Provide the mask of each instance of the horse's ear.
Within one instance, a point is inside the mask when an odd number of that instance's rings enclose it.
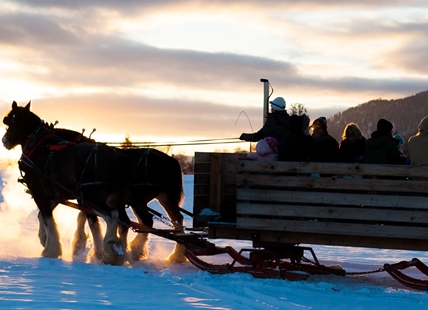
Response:
[[[25,109],[29,111],[31,107],[31,99],[29,102],[25,107]]]
[[[18,106],[16,102],[17,101],[13,101],[12,105],[12,109],[18,108],[16,107]]]

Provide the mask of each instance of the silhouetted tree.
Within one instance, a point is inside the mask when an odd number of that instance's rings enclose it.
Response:
[[[294,104],[292,104],[290,108],[291,114],[292,115],[296,115],[300,116],[304,114],[307,114],[307,110],[303,103],[296,103]]]

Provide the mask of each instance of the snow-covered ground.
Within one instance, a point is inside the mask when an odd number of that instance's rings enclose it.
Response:
[[[384,272],[359,276],[312,276],[306,281],[295,282],[272,279],[256,279],[246,274],[215,275],[200,271],[191,264],[169,264],[164,261],[174,245],[171,241],[153,236],[150,243],[151,254],[149,259],[127,266],[117,267],[85,262],[73,262],[69,250],[70,242],[75,226],[77,211],[63,206],[58,207],[55,214],[60,230],[64,251],[63,259],[46,259],[39,256],[42,249],[37,237],[36,208],[30,196],[24,193],[24,187],[16,182],[18,175],[16,167],[4,171],[2,196],[4,200],[0,205],[0,309],[190,309],[397,309],[428,309],[428,293],[404,287]],[[385,263],[392,263],[417,257],[428,263],[428,254],[421,252],[397,251],[358,248],[313,246],[319,260],[325,264],[339,264],[349,272],[376,270]],[[184,208],[191,211],[193,200],[193,176],[185,176],[186,199]],[[231,245],[237,248],[250,244],[232,240],[210,240],[219,245]],[[150,207],[162,210],[155,201]],[[191,219],[186,216],[186,225],[191,226]],[[221,263],[224,257],[214,257]],[[157,227],[162,227],[163,223],[156,223]]]

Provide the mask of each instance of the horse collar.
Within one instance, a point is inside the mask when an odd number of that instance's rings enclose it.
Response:
[[[22,148],[24,153],[27,157],[31,157],[31,156],[37,148],[38,147],[44,142],[53,136],[54,136],[54,134],[51,130],[46,127],[43,121],[40,122],[42,123],[38,126],[39,127],[32,132],[28,137]]]

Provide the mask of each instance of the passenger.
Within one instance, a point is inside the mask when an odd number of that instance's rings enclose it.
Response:
[[[272,137],[266,137],[263,139],[259,140],[259,141],[256,146],[256,152],[252,152],[247,155],[248,159],[258,160],[271,161],[276,160],[278,159],[277,150],[278,143],[276,139]]]
[[[357,124],[353,123],[350,123],[345,126],[342,136],[342,140],[339,146],[339,154],[341,162],[350,163],[362,163],[364,159],[364,154],[365,144],[366,140]]]
[[[268,113],[266,121],[263,127],[257,132],[251,134],[247,133],[242,133],[239,139],[246,141],[255,142],[260,140],[266,137],[272,137],[279,141],[283,138],[289,129],[289,123],[290,115],[285,111],[286,103],[282,97],[278,97],[270,102],[271,109],[271,113]]]
[[[315,144],[315,148],[314,155],[312,160],[318,162],[339,162],[339,152],[338,154],[339,147],[338,142],[332,136],[328,134],[327,127],[327,121],[325,117],[320,117],[314,121],[311,127],[312,131],[312,136],[314,139]]]
[[[417,134],[409,138],[407,146],[408,152],[408,157],[410,161],[410,164],[415,165],[428,165],[428,115],[420,121]]]
[[[290,130],[283,139],[279,142],[278,149],[278,159],[281,161],[310,161],[314,153],[315,145],[314,139],[309,134],[309,126],[310,120],[307,115],[298,116],[293,114],[290,119]]]
[[[398,149],[395,140],[392,136],[392,131],[393,127],[392,123],[384,119],[380,119],[377,124],[377,130],[372,133],[370,138],[366,142],[364,161],[365,163],[382,164],[404,164],[404,159],[401,153]]]

